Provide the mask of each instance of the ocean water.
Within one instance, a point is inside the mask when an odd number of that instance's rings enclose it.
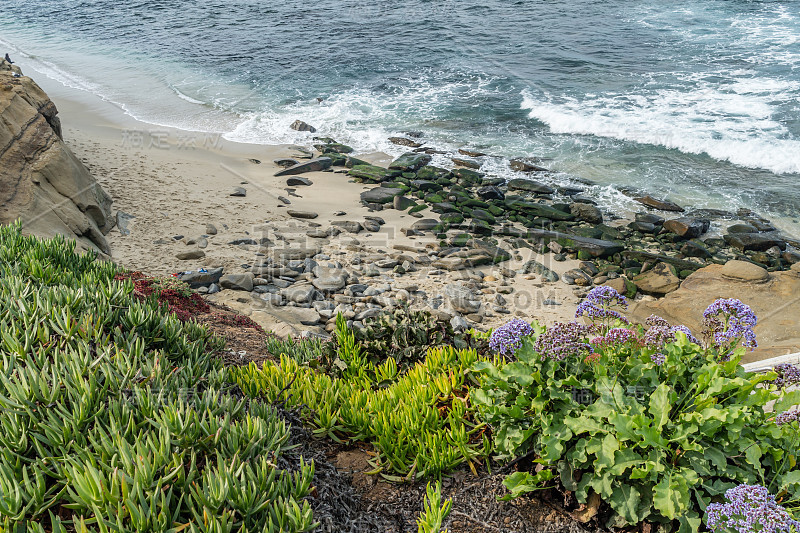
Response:
[[[800,5],[794,0],[689,0],[682,2],[612,0],[510,1],[409,0],[405,2],[350,0],[290,1],[236,0],[216,1],[4,0],[0,14],[0,50],[21,58],[38,72],[116,103],[131,115],[149,123],[223,134],[227,139],[255,143],[307,143],[310,136],[287,128],[297,118],[364,152],[380,150],[396,155],[404,150],[385,141],[387,136],[408,130],[423,131],[429,144],[446,151],[468,146],[491,154],[482,170],[504,177],[516,177],[507,167],[507,157],[540,156],[554,172],[543,181],[568,182],[583,178],[597,183],[587,192],[619,213],[636,208],[620,189],[644,191],[691,207],[750,208],[770,218],[789,234],[800,237]]]

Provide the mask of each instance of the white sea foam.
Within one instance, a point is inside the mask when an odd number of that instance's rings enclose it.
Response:
[[[797,89],[797,83],[742,79],[723,90],[709,85],[696,91],[669,89],[654,90],[644,94],[609,94],[591,99],[563,98],[557,99],[547,95],[536,95],[523,90],[521,107],[529,112],[529,117],[545,123],[553,133],[591,135],[660,146],[694,154],[706,154],[715,159],[750,168],[762,168],[778,173],[800,173],[800,140],[794,139],[783,124],[774,118],[774,98],[787,98],[786,92]]]

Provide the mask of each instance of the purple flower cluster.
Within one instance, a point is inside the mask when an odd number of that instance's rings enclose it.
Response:
[[[625,310],[627,307],[627,299],[609,286],[597,286],[588,293],[586,299],[578,306],[575,317],[579,318],[585,315],[592,320],[617,319],[626,324],[630,322],[617,311],[610,308],[619,304]]]
[[[671,328],[673,335],[677,332],[680,332],[685,334],[688,340],[692,343],[700,345],[700,341],[694,337],[691,331],[687,326],[683,325],[679,325]]]
[[[704,332],[711,337],[714,346],[719,347],[726,345],[735,345],[741,340],[743,346],[755,348],[757,344],[753,329],[757,322],[757,317],[750,307],[744,304],[739,299],[718,299],[705,310],[703,315]]]
[[[513,356],[517,349],[521,346],[523,338],[533,334],[533,330],[530,324],[518,318],[514,318],[496,329],[491,333],[489,344],[490,348],[497,351],[504,356]]]
[[[785,411],[781,413],[776,416],[775,421],[776,425],[781,426],[792,422],[797,421],[800,416],[800,410],[794,409],[793,410]]]
[[[666,356],[662,353],[656,353],[651,355],[651,361],[654,363],[659,366],[663,365],[666,360]]]
[[[545,332],[538,337],[534,346],[535,350],[541,357],[556,360],[562,360],[571,355],[576,355],[594,352],[592,346],[585,340],[592,328],[575,322],[570,323],[556,323]]]
[[[623,328],[612,328],[602,337],[597,337],[591,340],[591,343],[595,345],[603,345],[608,346],[613,345],[617,345],[617,346],[633,342],[638,342],[635,332],[629,329]]]
[[[672,326],[664,319],[655,315],[651,315],[645,322],[649,327],[644,336],[643,342],[646,346],[654,348],[660,348],[669,343],[675,342],[676,338],[675,333],[680,332],[684,333],[691,343],[699,344],[699,342],[692,334],[688,327],[682,325],[676,326]]]
[[[773,381],[774,384],[780,388],[786,387],[794,384],[800,382],[800,368],[791,364],[786,363],[777,365],[772,369],[778,373],[778,378]]]
[[[726,530],[741,533],[789,533],[800,528],[800,521],[794,520],[784,508],[777,504],[774,498],[764,486],[742,484],[725,492],[728,503],[712,503],[707,508],[707,526],[712,531]]]

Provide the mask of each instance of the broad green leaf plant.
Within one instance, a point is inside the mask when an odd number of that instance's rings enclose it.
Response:
[[[471,394],[482,420],[491,425],[497,454],[503,458],[527,456],[550,472],[564,490],[574,492],[578,502],[585,503],[596,492],[613,510],[607,526],[633,525],[645,521],[684,531],[696,531],[707,506],[741,483],[763,484],[784,499],[795,499],[799,490],[796,424],[775,424],[775,415],[800,402],[800,391],[787,392],[775,384],[776,373],[750,374],[739,364],[743,351],[736,340],[755,341],[746,326],[755,326],[755,316],[740,302],[714,308],[706,318],[708,345],[701,345],[685,327],[672,327],[656,316],[648,320],[649,328],[631,326],[614,307],[626,304],[623,297],[606,287],[594,289],[577,313],[590,318],[591,323],[557,324],[547,330],[535,323],[529,332],[517,336],[519,324],[493,334],[493,347],[499,351],[511,345],[514,360],[497,362],[480,361],[472,368],[482,376],[482,386]],[[539,488],[546,479],[518,473],[510,477],[506,486],[516,495]],[[733,323],[740,327],[739,337],[723,334]]]

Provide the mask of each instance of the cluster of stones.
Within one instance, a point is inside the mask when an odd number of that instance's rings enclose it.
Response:
[[[714,210],[686,211],[675,203],[646,196],[634,198],[648,210],[636,214],[635,220],[606,222],[607,217],[580,186],[552,186],[526,177],[508,180],[480,173],[482,153],[463,149],[452,170],[431,165],[431,153],[440,153],[406,137],[391,138],[393,143],[414,148],[393,161],[386,169],[351,156],[353,149],[330,138],[315,137],[314,152],[305,151],[296,159],[276,160],[289,188],[313,184],[300,173],[323,171],[345,173],[356,181],[375,186],[361,193],[361,202],[373,212],[396,208],[420,219],[402,230],[407,236],[434,234],[439,243],[423,249],[413,247],[390,254],[366,250],[352,237],[349,251],[357,253],[334,259],[320,246],[273,247],[266,241],[231,243],[263,246],[262,260],[245,273],[223,275],[221,271],[187,274],[182,277],[203,291],[214,292],[220,288],[247,291],[265,305],[291,307],[295,321],[308,325],[325,325],[330,332],[339,311],[357,328],[364,320],[401,303],[425,302],[428,309],[461,328],[486,316],[511,313],[503,295],[512,292],[505,280],[518,274],[536,275],[546,282],[560,281],[573,286],[579,296],[592,286],[605,284],[632,298],[639,292],[660,297],[678,288],[685,277],[710,263],[724,264],[733,258],[751,263],[770,271],[787,269],[800,260],[797,243],[784,239],[769,222],[750,212],[731,213]],[[379,216],[333,221],[328,229],[312,222],[317,213],[287,209],[288,216],[306,220],[311,227],[306,234],[311,241],[349,234],[379,231],[384,222]],[[474,267],[504,263],[525,246],[556,261],[579,260],[579,266],[560,275],[534,259],[516,271],[500,268],[489,278]],[[402,276],[423,268],[427,276],[443,276],[444,294],[430,297]],[[535,160],[517,159],[510,161],[511,171],[546,177],[549,172]],[[722,238],[707,238],[712,221],[731,223]],[[489,307],[481,302],[486,295],[494,295]]]
[[[337,314],[343,314],[351,327],[364,327],[363,321],[404,304],[426,309],[443,321],[448,321],[457,329],[469,328],[470,323],[481,323],[486,316],[511,313],[503,294],[511,293],[511,288],[501,280],[469,268],[450,273],[436,266],[451,254],[451,249],[443,249],[434,243],[425,248],[395,245],[393,253],[379,252],[364,248],[355,237],[348,235],[341,242],[346,243],[344,249],[335,246],[328,256],[323,246],[309,246],[263,247],[259,261],[246,272],[226,275],[222,268],[180,273],[179,278],[201,293],[214,293],[224,289],[248,293],[240,302],[275,311],[287,322],[309,326],[324,326],[327,332],[333,331]],[[406,276],[423,269],[428,276],[443,276],[443,294],[429,295]],[[346,224],[347,233],[359,233],[365,229],[358,222]],[[483,301],[487,295],[491,295],[491,305],[488,309]],[[363,221],[383,223],[377,216]],[[515,272],[505,272],[505,276],[515,276]]]

